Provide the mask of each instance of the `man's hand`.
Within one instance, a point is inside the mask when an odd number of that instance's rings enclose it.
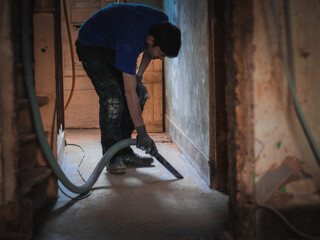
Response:
[[[155,144],[154,142],[149,136],[146,131],[146,129],[145,125],[143,125],[136,128],[137,132],[137,148],[144,150],[146,153],[151,155],[152,157],[156,152],[157,154],[157,149]]]

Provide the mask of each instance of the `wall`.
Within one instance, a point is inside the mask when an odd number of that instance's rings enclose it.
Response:
[[[256,49],[254,56],[254,84],[253,88],[254,94],[255,169],[256,198],[260,201],[279,207],[306,204],[320,204],[320,196],[319,192],[320,182],[320,172],[295,113],[283,65],[281,53],[277,41],[275,28],[269,2],[257,0],[254,3],[254,42]],[[320,145],[320,129],[319,125],[320,113],[319,109],[320,103],[320,70],[318,66],[320,59],[320,24],[319,20],[320,10],[320,1],[312,0],[305,2],[296,0],[291,2],[290,16],[292,23],[292,31],[296,78],[296,86],[299,102],[319,148]],[[278,1],[277,6],[282,32],[285,30],[283,5]]]
[[[195,168],[209,185],[209,166],[208,162],[209,156],[209,112],[208,53],[208,34],[207,5],[207,1],[171,1],[168,0],[164,2],[164,11],[168,14],[170,22],[178,26],[182,33],[182,45],[178,57],[171,59],[166,58],[165,69],[165,97],[166,105],[165,110],[166,130],[172,139],[187,157]]]
[[[279,210],[287,219],[291,223],[301,231],[314,236],[319,235],[318,221],[320,201],[319,196],[319,169],[317,165],[296,117],[289,91],[280,50],[277,39],[270,6],[270,1],[256,0],[230,0],[226,2],[227,36],[227,50],[226,54],[227,70],[227,95],[229,164],[230,214],[230,231],[235,239],[294,239],[298,238],[283,223],[276,215],[262,207],[261,203]],[[320,59],[320,28],[318,19],[320,8],[320,2],[315,0],[309,1],[288,1],[292,4],[290,12],[293,29],[294,51],[297,92],[298,98],[310,128],[319,147],[320,139],[319,117],[320,89],[319,69],[317,65]],[[282,35],[285,36],[283,1],[275,1],[278,9],[277,15],[280,19]]]

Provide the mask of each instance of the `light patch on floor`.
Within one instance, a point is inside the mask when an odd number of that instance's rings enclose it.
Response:
[[[120,175],[113,175],[103,171],[93,188],[93,192],[89,197],[79,201],[72,200],[61,193],[59,198],[48,217],[38,229],[36,239],[44,239],[48,240],[59,239],[67,240],[76,239],[163,239],[223,239],[223,232],[227,230],[228,206],[227,207],[228,197],[209,188],[184,157],[177,148],[165,134],[150,134],[155,141],[159,151],[185,178],[179,181],[156,160],[151,167],[139,168],[128,168],[126,174]],[[99,130],[66,130],[66,136],[67,142],[66,155],[62,162],[62,167],[71,181],[79,185],[90,176],[94,168],[102,156]],[[61,186],[64,191],[71,196],[75,195]],[[143,152],[133,147],[136,152],[143,154]]]

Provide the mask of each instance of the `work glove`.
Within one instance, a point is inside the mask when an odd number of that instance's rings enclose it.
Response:
[[[146,131],[146,129],[145,125],[143,125],[136,128],[137,132],[137,142],[136,144],[137,148],[138,148],[153,156],[157,153],[157,149],[155,144],[154,142],[149,136]]]

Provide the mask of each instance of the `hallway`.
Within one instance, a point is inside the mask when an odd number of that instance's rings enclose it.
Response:
[[[151,134],[161,154],[185,177],[181,180],[176,180],[156,159],[152,167],[144,168],[128,168],[125,175],[113,175],[103,172],[94,186],[94,190],[89,197],[79,201],[71,200],[60,192],[58,199],[46,220],[42,222],[36,234],[36,240],[44,239],[49,240],[57,239],[61,240],[78,239],[194,239],[224,239],[223,232],[227,230],[228,214],[228,197],[209,188],[177,148],[165,134]],[[96,164],[101,159],[101,149],[99,141],[100,135],[98,130],[66,130],[67,145],[62,166],[72,181],[80,185],[82,182],[79,172],[85,180],[89,177]]]

